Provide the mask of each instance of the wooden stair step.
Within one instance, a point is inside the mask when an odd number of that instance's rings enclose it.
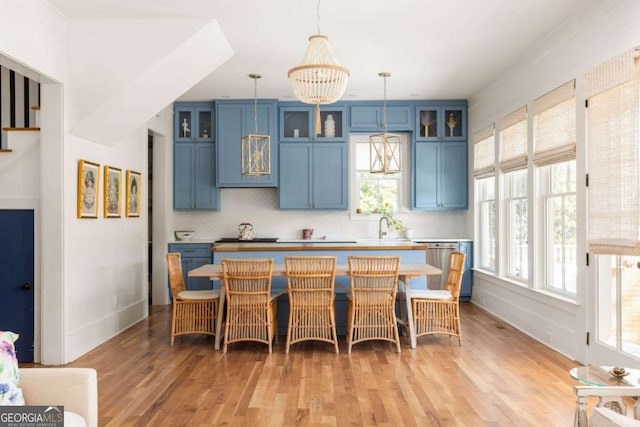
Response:
[[[17,128],[19,127],[14,128],[8,127],[2,128],[3,131],[38,131],[42,130],[38,127],[29,127],[27,128],[23,127]]]
[[[8,149],[0,149],[0,153],[9,153],[13,151],[14,150]]]

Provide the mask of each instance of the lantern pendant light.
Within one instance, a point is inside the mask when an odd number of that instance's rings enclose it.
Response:
[[[341,98],[345,91],[349,75],[348,69],[339,65],[331,49],[326,36],[320,34],[319,15],[320,1],[318,0],[317,9],[318,34],[310,36],[308,46],[301,64],[288,70],[288,75],[296,98],[304,103],[316,105],[316,133],[321,134],[320,111],[320,104],[332,104]]]
[[[383,115],[383,133],[369,136],[370,154],[370,173],[375,173],[392,174],[400,172],[400,154],[401,140],[400,135],[387,133],[386,116],[386,80],[391,74],[387,72],[381,72],[378,75],[384,78],[384,92]]]
[[[257,80],[262,77],[258,74],[249,74],[250,78],[254,79],[254,134],[250,134],[243,136],[241,141],[242,147],[242,175],[256,176],[263,175],[269,175],[271,172],[270,167],[271,163],[270,152],[270,135],[258,135],[257,112]]]

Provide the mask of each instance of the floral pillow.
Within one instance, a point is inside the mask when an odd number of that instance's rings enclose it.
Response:
[[[19,387],[19,376],[18,363],[15,351],[14,342],[18,339],[18,335],[12,332],[0,332],[0,406],[17,405],[24,405],[25,403],[23,396],[22,391]]]

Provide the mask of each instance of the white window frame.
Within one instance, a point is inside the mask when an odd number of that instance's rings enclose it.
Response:
[[[357,152],[356,148],[356,144],[369,144],[369,134],[358,134],[349,134],[350,154],[350,182],[354,184],[350,186],[350,215],[351,219],[377,221],[381,216],[376,214],[372,215],[366,212],[359,212],[360,204],[360,179],[357,168],[356,156]],[[401,138],[400,154],[401,158],[400,173],[388,175],[379,174],[379,179],[387,179],[397,181],[398,191],[397,210],[392,213],[397,214],[401,214],[407,211],[408,207],[407,203],[409,191],[409,143],[410,139],[408,134],[404,133],[397,133]],[[403,218],[400,215],[399,219]]]
[[[495,176],[480,178],[476,178],[476,189],[475,193],[476,197],[477,225],[477,237],[476,241],[478,242],[477,259],[479,268],[495,273],[496,272],[497,252],[497,209],[498,207],[495,195]],[[491,209],[493,205],[493,214],[494,234],[492,239],[490,233],[490,227],[485,227],[486,222],[491,223],[491,218],[486,218],[484,213]],[[484,190],[485,185],[488,188],[493,186],[493,198],[489,198]],[[493,252],[493,264],[485,257],[491,258],[491,252]],[[492,244],[493,241],[493,248],[491,248]]]
[[[575,200],[576,220],[578,222],[577,213],[577,187],[570,191],[551,193],[551,168],[567,164],[573,161],[575,175],[577,165],[575,160],[570,160],[566,162],[556,163],[539,168],[540,190],[540,209],[542,220],[540,229],[538,234],[542,235],[542,246],[543,262],[541,266],[542,272],[541,276],[542,280],[539,284],[541,288],[547,291],[558,294],[568,298],[575,299],[577,295],[575,290],[572,291],[567,289],[567,272],[563,266],[567,264],[563,261],[562,276],[562,282],[555,286],[551,285],[554,277],[553,266],[555,263],[554,259],[556,249],[553,244],[555,229],[553,222],[553,218],[549,218],[548,211],[550,200],[560,198],[563,202],[567,197],[571,197]],[[577,268],[577,250],[575,250],[573,264],[575,265],[573,281],[575,286],[576,282]],[[562,259],[566,259],[566,254],[564,250],[565,245],[563,244],[561,254]]]
[[[506,233],[506,276],[513,280],[524,283],[528,283],[529,275],[529,258],[528,251],[530,239],[528,226],[529,216],[528,188],[529,176],[527,169],[521,169],[503,174],[503,181],[505,188],[505,195],[504,200],[505,204]],[[514,273],[514,264],[516,257],[514,252],[516,243],[514,233],[516,217],[515,219],[513,210],[516,204],[524,202],[526,205],[527,214],[525,216],[525,231],[527,235],[524,252],[521,256],[520,269],[522,273],[518,275]],[[514,184],[515,174],[522,174],[526,174],[526,180],[525,195],[514,196]],[[519,248],[521,252],[523,248]]]

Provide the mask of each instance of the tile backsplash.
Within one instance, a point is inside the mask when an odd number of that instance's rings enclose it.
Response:
[[[378,216],[369,216],[363,215],[353,219],[351,213],[344,211],[294,211],[278,210],[277,188],[226,188],[221,190],[221,210],[217,212],[174,212],[174,230],[196,230],[196,239],[217,239],[221,237],[237,237],[239,223],[247,222],[253,225],[256,237],[277,237],[283,239],[302,239],[302,228],[314,228],[313,238],[378,238]],[[467,226],[469,211],[433,212],[410,211],[406,206],[397,217],[403,221],[404,225],[412,230],[413,237],[436,238],[471,238],[471,231]]]

